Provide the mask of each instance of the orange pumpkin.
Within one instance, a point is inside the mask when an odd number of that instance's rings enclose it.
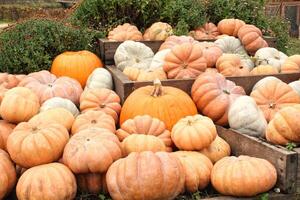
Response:
[[[174,46],[171,50],[166,56],[164,60],[165,61],[163,67],[164,71],[167,73],[167,77],[171,79],[194,78],[206,70],[207,66],[206,60],[202,52],[202,48],[200,44],[199,43],[195,44],[188,43],[184,43],[184,44]]]
[[[7,149],[11,157],[14,162],[22,167],[27,168],[56,161],[61,157],[64,148],[69,138],[69,134],[67,129],[60,124],[54,123],[44,123],[24,122],[19,124],[18,124],[11,134],[9,136],[7,142]]]
[[[241,20],[237,19],[222,19],[218,24],[218,32],[221,34],[225,34],[230,36],[234,36],[237,37],[238,35],[238,33],[241,27],[245,25],[245,22]]]
[[[19,86],[25,87],[30,89],[38,95],[41,104],[47,100],[54,97],[60,97],[68,99],[72,101],[73,103],[78,105],[80,96],[82,92],[82,90],[81,85],[75,80],[67,77],[55,78],[57,77],[49,72],[50,71],[43,70],[43,71],[31,73],[19,83]]]
[[[172,140],[176,146],[177,147],[182,150],[192,151],[195,150],[200,150],[208,147],[215,139],[217,135],[217,131],[215,126],[213,122],[210,118],[200,115],[197,115],[193,116],[188,116],[178,121],[174,126],[171,133]]]
[[[219,57],[221,57],[223,53],[222,49],[215,44],[216,43],[210,42],[201,42],[200,44],[202,48],[202,52],[205,59],[206,59],[207,67],[214,67]]]
[[[9,90],[10,89],[5,88],[5,87],[0,85],[0,106],[1,104],[1,103],[4,97],[5,92]]]
[[[265,75],[278,74],[279,72],[277,68],[270,65],[260,65],[251,70],[250,75]]]
[[[5,199],[5,196],[12,190],[16,183],[16,171],[14,165],[9,156],[6,152],[0,149],[0,181],[1,185],[0,190],[0,199]]]
[[[157,40],[159,41],[164,40],[171,35],[173,35],[173,30],[171,26],[169,24],[161,22],[157,22],[153,24],[144,32],[143,39],[146,40],[156,41]]]
[[[224,54],[217,60],[216,65],[216,67],[221,74],[225,76],[246,76],[250,74],[250,71],[248,67],[243,64],[241,59],[238,55],[234,54]]]
[[[148,86],[142,87],[132,92],[126,100],[123,105],[120,116],[120,124],[122,125],[126,120],[131,119],[139,115],[149,115],[152,117],[157,118],[164,122],[168,130],[171,130],[174,124],[181,118],[189,115],[193,115],[197,114],[197,109],[191,98],[186,93],[179,89],[172,87],[163,87],[158,79],[154,81],[154,86]]]
[[[12,132],[15,127],[15,125],[7,122],[3,120],[0,120],[0,149],[7,151],[6,145],[7,147],[7,141],[8,137]]]
[[[250,95],[256,102],[256,103],[263,112],[265,117],[268,123],[271,119],[272,119],[276,112],[283,108],[284,107],[300,103],[300,96],[287,84],[281,81],[275,80],[269,80],[262,84],[261,84],[254,89],[251,93]]]
[[[300,55],[295,55],[288,57],[281,67],[281,72],[284,73],[289,73],[300,72]]]
[[[75,134],[82,130],[94,127],[99,128],[105,128],[109,130],[114,133],[116,131],[115,122],[113,118],[109,115],[102,111],[96,111],[90,110],[86,112],[79,115],[75,120],[72,126],[72,134]]]
[[[80,191],[94,194],[105,193],[107,193],[107,189],[106,182],[105,174],[91,173],[87,173],[89,174],[80,174],[76,175],[76,177],[78,188]]]
[[[237,157],[231,156],[233,157],[225,157],[219,161],[215,164],[212,170],[211,177],[211,181],[214,188],[221,194],[226,195],[241,197],[251,197],[256,195],[260,193],[266,192],[273,188],[276,183],[277,179],[277,175],[275,167],[268,161],[263,159],[246,156],[241,156]]]
[[[33,116],[38,113],[40,107],[39,100],[36,94],[29,89],[22,87],[16,87],[6,92],[0,106],[0,114],[3,119],[9,122],[14,123],[16,124],[20,122],[27,121]]]
[[[119,25],[115,28],[109,32],[108,36],[108,40],[115,41],[124,41],[129,40],[138,41],[143,40],[143,36],[141,32],[139,31],[137,27],[128,23],[126,23],[122,25]]]
[[[74,79],[78,81],[84,89],[86,82],[89,76],[96,68],[103,67],[103,64],[101,60],[93,53],[85,50],[83,51],[76,51],[78,52],[68,51],[63,53],[57,56],[54,60],[51,67],[51,73],[59,77],[64,76],[66,76]]]
[[[261,30],[260,29],[253,25],[245,25],[241,27],[238,32],[238,36],[246,50],[251,54],[254,55],[257,50],[266,47],[268,47],[268,43],[263,39]]]
[[[166,41],[162,43],[159,49],[159,51],[166,49],[170,49],[177,45],[183,44],[186,43],[194,43],[198,42],[191,37],[189,36],[170,36],[165,40]]]
[[[6,73],[0,73],[0,86],[2,86],[8,89],[10,89],[17,86],[18,85],[20,81],[16,76],[17,75],[14,75]]]
[[[188,34],[194,38],[194,39],[199,40],[203,40],[216,39],[216,38],[219,34],[218,29],[216,25],[212,23],[206,23],[202,26],[197,28],[193,31],[192,31]]]

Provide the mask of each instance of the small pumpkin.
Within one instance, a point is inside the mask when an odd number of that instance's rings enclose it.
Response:
[[[16,75],[5,73],[0,73],[0,85],[8,89],[10,89],[14,87],[18,86],[18,85],[20,81],[17,77]]]
[[[0,149],[7,151],[7,141],[8,137],[12,132],[15,127],[15,125],[7,122],[4,120],[0,120]]]
[[[198,42],[191,37],[189,36],[179,36],[171,35],[173,36],[169,36],[165,41],[165,42],[162,43],[159,49],[159,51],[166,49],[172,49],[174,46],[186,43],[196,43]]]
[[[277,68],[270,65],[260,65],[251,70],[250,75],[265,75],[278,74],[279,72]]]
[[[193,37],[196,40],[205,40],[214,39],[220,34],[216,25],[210,22],[208,23],[206,23],[202,26],[197,28],[189,33],[189,35]]]
[[[231,36],[237,37],[240,29],[242,27],[245,25],[245,22],[241,20],[237,19],[232,19],[233,18],[229,19],[225,19],[221,20],[218,24],[218,32],[221,34],[225,34]]]
[[[13,188],[15,186],[16,182],[16,171],[14,165],[9,156],[4,150],[0,149],[0,181],[1,185],[0,190],[0,199],[5,199],[5,198]]]
[[[202,48],[202,52],[205,59],[206,59],[207,67],[214,67],[219,57],[221,57],[223,53],[222,49],[215,44],[216,43],[210,42],[201,42],[200,44]]]
[[[132,40],[136,41],[143,40],[143,36],[141,32],[139,31],[137,27],[128,23],[124,23],[123,25],[119,25],[108,33],[108,40],[113,41],[121,41]]]
[[[93,173],[89,173],[85,174],[77,174],[76,177],[77,184],[80,191],[94,194],[105,193],[107,193],[107,189],[106,182],[105,174]]]
[[[242,61],[238,55],[234,54],[224,54],[217,60],[216,65],[216,67],[221,74],[225,76],[246,76],[250,74],[249,68],[247,66],[243,65]]]
[[[261,65],[271,65],[277,68],[279,72],[280,70],[281,72],[281,67],[287,58],[287,54],[286,56],[283,52],[281,52],[274,48],[269,47],[265,47],[258,50],[255,54],[254,58],[256,66]]]
[[[300,55],[295,55],[288,57],[282,65],[281,70],[282,73],[287,73],[300,72]]]
[[[130,80],[135,81],[153,81],[156,79],[162,80],[167,79],[167,75],[166,74],[162,68],[143,70],[138,69],[133,67],[126,67],[123,72],[126,76],[127,75]]]
[[[147,29],[146,30],[143,36],[143,39],[146,40],[156,41],[157,40],[159,41],[164,40],[168,37],[172,35],[173,35],[173,30],[171,26],[167,23],[159,22],[157,22],[153,24]]]
[[[109,71],[103,68],[96,68],[88,78],[85,89],[86,88],[89,89],[99,88],[98,89],[102,88],[113,89],[113,82],[112,77]]]
[[[213,122],[210,118],[200,115],[197,115],[193,116],[188,116],[178,121],[174,126],[172,130],[171,135],[172,140],[176,146],[178,148],[181,150],[194,151],[203,149],[208,147],[215,139],[217,135],[217,131],[215,126]]]
[[[172,50],[170,49],[163,49],[165,50],[158,51],[154,56],[152,60],[150,65],[150,69],[153,70],[158,68],[162,68],[165,62],[165,58],[167,54]]]
[[[72,113],[75,118],[78,114],[79,116],[79,111],[75,104],[71,101],[68,99],[63,98],[59,97],[54,97],[50,99],[49,99],[43,103],[41,107],[40,108],[40,112],[44,112],[50,109],[57,108],[63,108],[67,110]]]

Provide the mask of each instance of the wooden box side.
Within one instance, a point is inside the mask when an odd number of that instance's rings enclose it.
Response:
[[[297,187],[296,192],[298,194],[300,194],[300,148],[298,148],[300,147],[296,148],[293,150],[297,153],[298,159],[297,174],[297,176],[296,189]]]

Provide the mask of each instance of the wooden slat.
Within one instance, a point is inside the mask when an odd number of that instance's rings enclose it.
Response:
[[[298,156],[298,160],[297,173],[297,179],[296,186],[297,188],[296,193],[299,194],[300,194],[300,148],[294,148],[296,149],[292,150],[296,152]]]
[[[270,193],[268,197],[268,200],[298,200],[299,198],[299,196],[295,194],[282,194]],[[233,197],[227,196],[223,196],[208,198],[203,198],[206,200],[262,200],[261,195],[259,195],[255,197],[243,198]]]

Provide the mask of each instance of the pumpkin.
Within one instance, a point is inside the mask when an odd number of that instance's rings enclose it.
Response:
[[[206,23],[202,26],[195,29],[195,30],[190,32],[189,35],[193,37],[196,40],[204,40],[215,39],[219,34],[218,30],[216,25],[210,22],[211,23]]]
[[[162,43],[159,49],[159,51],[166,49],[172,49],[174,46],[179,45],[185,43],[196,43],[198,42],[191,37],[189,36],[177,36],[173,35],[175,36],[170,36],[165,40],[166,41]]]
[[[277,68],[270,65],[260,65],[251,70],[250,75],[263,75],[278,74],[279,72]]]
[[[255,100],[252,98],[248,96],[241,96],[233,103],[229,109],[228,115],[228,119],[230,127],[238,132],[252,136],[260,137],[264,137],[266,128],[267,126],[267,122],[264,116],[264,114],[256,104]]]
[[[197,114],[197,109],[191,98],[186,93],[179,89],[172,87],[162,87],[160,80],[155,80],[153,86],[147,86],[139,88],[131,93],[125,101],[122,108],[120,116],[120,126],[127,120],[139,115],[149,115],[152,117],[157,118],[164,122],[168,130],[171,130],[174,124],[181,118],[189,115],[193,115]]]
[[[212,162],[205,156],[200,153],[196,152],[182,151],[178,151],[173,153],[175,155],[179,158],[183,166],[185,175],[185,191],[193,193],[199,190],[201,190],[205,188],[210,182],[210,177],[213,166]]]
[[[164,71],[167,73],[167,77],[171,79],[194,78],[198,76],[200,74],[205,71],[206,67],[207,67],[206,60],[202,52],[202,48],[200,44],[199,43],[195,44],[188,43],[184,43],[184,44],[174,46],[171,50],[166,56],[165,58],[165,62],[163,66]]]
[[[260,80],[253,86],[252,91],[261,86],[262,85],[266,85],[264,84],[270,81],[274,81],[281,82],[281,80],[276,77],[272,76],[268,76]]]
[[[54,60],[51,67],[51,73],[59,77],[64,76],[66,76],[74,79],[78,81],[81,85],[84,89],[84,87],[89,76],[96,68],[103,67],[102,61],[98,58],[98,56],[93,53],[89,51],[83,50],[85,51],[76,51],[78,52],[68,51],[63,53],[57,56]]]
[[[113,82],[112,77],[109,71],[103,68],[96,68],[88,78],[85,89],[86,88],[89,89],[99,88],[98,89],[102,88],[113,89]]]
[[[76,177],[78,188],[80,191],[94,194],[105,193],[107,193],[107,189],[106,184],[105,174],[93,173],[89,173],[85,174],[77,174]]]
[[[150,65],[150,69],[152,70],[160,68],[162,68],[165,62],[165,58],[167,54],[172,50],[170,49],[163,49],[165,50],[158,51],[154,56],[152,60]]]
[[[89,110],[91,111],[88,111],[79,115],[75,120],[72,126],[72,134],[75,134],[82,130],[94,127],[101,128],[105,128],[111,131],[111,132],[115,132],[116,131],[115,122],[113,118],[109,115],[102,111],[95,111]]]
[[[9,90],[10,89],[5,88],[5,87],[0,85],[0,106],[1,104],[1,103],[4,97],[5,92]]]
[[[210,72],[205,72],[198,77],[193,84],[191,91],[191,95],[199,111],[206,116],[212,119],[216,124],[221,125],[228,125],[228,111],[232,103],[240,96],[245,95],[245,92],[243,88],[239,86],[236,86],[234,82],[226,80],[224,76],[218,73]]]
[[[243,65],[241,58],[238,55],[234,54],[224,54],[217,60],[216,65],[216,67],[221,74],[225,76],[246,76],[250,74],[249,68],[247,66]]]
[[[206,148],[199,151],[200,153],[206,156],[210,159],[213,164],[217,162],[219,160],[223,158],[223,157],[230,156],[231,152],[231,150],[230,146],[225,140],[218,136],[217,136],[213,142]]]
[[[268,43],[263,39],[261,30],[255,26],[253,25],[248,25],[248,24],[241,27],[238,32],[238,36],[246,50],[251,54],[254,55],[256,51],[262,48],[267,47],[268,47]]]
[[[124,73],[128,78],[128,79],[132,81],[136,81],[141,71],[140,69],[133,67],[125,67],[123,71],[123,75]]]
[[[277,175],[275,167],[271,163],[264,159],[246,156],[242,156],[236,157],[232,156],[230,157],[225,157],[217,162],[214,166],[211,173],[211,182],[214,188],[220,193],[224,195],[236,196],[241,197],[247,197],[254,196],[261,193],[266,192],[273,188],[276,183],[277,179]]]
[[[215,44],[216,43],[210,42],[201,42],[200,44],[202,48],[202,52],[205,59],[206,59],[207,67],[214,67],[219,57],[221,57],[223,53],[222,49]]]
[[[116,130],[116,134],[121,142],[123,142],[124,147],[129,147],[125,149],[135,149],[140,151],[144,149],[156,151],[157,149],[161,149],[165,151],[172,151],[172,147],[171,134],[166,128],[165,123],[157,118],[146,115],[140,115],[131,118],[122,123],[120,129]],[[150,137],[143,137],[137,136],[137,134],[145,135]],[[132,135],[136,135],[125,141],[123,140]],[[129,152],[128,150],[124,153]]]
[[[16,76],[16,75],[5,73],[0,73],[0,85],[8,89],[10,89],[14,87],[18,86],[18,85],[20,81]]]
[[[123,71],[125,67],[129,67],[128,66],[140,69],[148,69],[150,66],[152,59],[154,55],[153,51],[149,47],[144,44],[139,42],[130,41],[126,41],[121,44],[120,44],[116,50],[114,57],[115,64],[117,68]]]
[[[300,96],[287,84],[281,81],[275,80],[269,80],[262,85],[262,84],[257,87],[252,91],[250,95],[256,102],[256,103],[263,112],[265,117],[268,123],[271,119],[272,119],[276,112],[284,107],[300,103]]]
[[[20,122],[27,121],[33,116],[38,113],[40,107],[39,100],[36,94],[29,89],[22,87],[15,87],[15,88],[8,90],[5,94],[0,106],[0,114],[3,119],[9,122],[14,123],[16,124]]]
[[[245,22],[241,20],[237,19],[222,19],[218,24],[218,32],[221,34],[225,34],[231,36],[237,37],[240,29],[242,27],[245,25]]]
[[[106,172],[111,164],[115,161],[122,157],[122,153],[121,144],[118,139],[116,135],[107,129],[99,128],[90,128],[81,131],[72,136],[66,145],[64,150],[63,157],[63,163],[71,169],[73,173],[77,174],[88,173],[102,173]]]
[[[143,39],[146,40],[154,41],[158,40],[159,41],[164,40],[171,35],[173,35],[173,30],[171,26],[169,24],[161,22],[157,22],[153,24],[147,29],[146,30],[143,36]]]
[[[6,145],[7,147],[7,141],[8,137],[12,132],[15,127],[15,125],[7,122],[3,120],[0,120],[0,149],[7,151]]]
[[[9,136],[7,140],[7,149],[11,157],[14,162],[22,167],[29,168],[38,165],[50,163],[58,160],[61,156],[64,148],[66,144],[69,139],[69,134],[66,128],[60,124],[56,123],[42,123],[28,122],[24,122],[17,125],[13,131]]]
[[[141,32],[139,31],[137,27],[128,23],[126,23],[122,25],[119,25],[108,33],[108,40],[113,41],[121,41],[132,40],[136,41],[143,40],[143,36]]]
[[[138,199],[151,200],[155,199],[164,200],[174,199],[183,190],[185,179],[183,166],[178,158],[171,153],[161,152],[154,153],[149,151],[138,153],[132,153],[128,156],[113,163],[106,174],[106,180],[109,193],[113,200],[129,200]]]
[[[130,80],[135,81],[152,81],[156,79],[162,80],[167,79],[167,75],[166,74],[162,68],[143,70],[138,69],[133,67],[126,67],[123,72],[126,76],[127,75]]]
[[[16,183],[16,171],[14,165],[9,156],[6,152],[1,149],[0,150],[0,181],[1,185],[0,190],[0,199],[4,199],[7,194],[12,190]]]
[[[49,163],[51,164],[46,164],[30,168],[23,173],[18,182],[16,189],[17,196],[19,200],[37,199],[62,200],[70,200],[75,199],[76,194],[77,190],[77,186],[75,177],[72,173],[67,167],[62,164],[58,163]]]
[[[34,92],[36,93],[39,98],[41,104],[47,100],[54,97],[60,97],[65,98],[70,100],[75,104],[77,105],[79,103],[79,99],[82,92],[82,89],[80,84],[76,80],[66,77],[55,78],[57,77],[44,69],[43,71],[31,73],[19,83],[19,86],[25,87],[30,89]]]
[[[255,63],[257,66],[260,65],[271,65],[277,68],[279,72],[280,70],[281,72],[281,67],[287,58],[287,57],[288,56],[274,48],[268,47],[264,48],[259,49],[257,52],[256,52],[254,57]]]
[[[298,93],[299,96],[300,94],[300,80],[296,81],[294,81],[290,83],[289,82],[289,86],[293,88],[294,91]]]
[[[286,145],[290,142],[300,142],[300,130],[299,125],[300,109],[300,105],[295,105],[293,106],[289,106],[281,109],[275,114],[273,119],[270,122],[266,130],[266,139],[271,142],[275,144]]]
[[[113,117],[116,123],[118,120],[118,116],[120,112],[121,109],[120,100],[119,96],[113,91],[105,88],[100,88],[102,89],[90,89],[83,92],[80,98],[80,110],[83,112],[90,110],[100,110]]]
[[[63,98],[59,97],[54,97],[50,99],[49,99],[43,103],[41,107],[40,108],[40,112],[44,112],[50,109],[57,108],[63,108],[67,110],[72,113],[75,118],[78,114],[79,116],[79,111],[75,104],[71,101],[68,99]]]
[[[217,131],[215,126],[213,122],[210,118],[200,115],[196,115],[194,116],[188,116],[179,120],[174,126],[172,130],[171,135],[172,140],[176,146],[178,148],[181,150],[185,150],[189,151],[200,150],[208,147],[215,139],[217,135]]]
[[[36,115],[29,120],[29,122],[40,123],[57,123],[62,125],[68,130],[70,130],[75,119],[72,113],[69,111],[63,108],[53,108],[46,111],[40,113]]]
[[[300,55],[295,55],[288,57],[282,65],[281,70],[282,73],[287,73],[300,72]]]

